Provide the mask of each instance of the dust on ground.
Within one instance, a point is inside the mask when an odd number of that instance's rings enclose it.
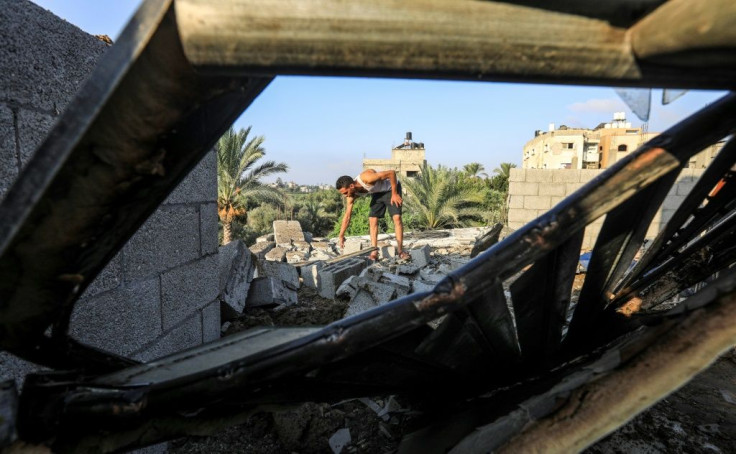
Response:
[[[399,396],[371,396],[361,399],[352,399],[332,404],[309,402],[288,410],[256,413],[244,423],[231,427],[213,436],[184,438],[170,442],[170,451],[178,454],[244,452],[256,454],[341,452],[346,453],[393,453],[397,451],[402,437],[407,431],[416,415]],[[681,389],[661,401],[612,434],[585,450],[586,454],[640,453],[653,454],[677,452],[700,453],[736,453],[736,350],[731,350]],[[247,309],[241,317],[229,324],[225,336],[257,326],[286,326],[325,325],[342,318],[347,308],[348,301],[321,298],[312,288],[301,287],[298,294],[299,304],[279,310],[257,308]],[[573,286],[573,299],[582,287],[582,276],[578,275]]]

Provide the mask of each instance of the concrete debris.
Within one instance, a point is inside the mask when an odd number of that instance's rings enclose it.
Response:
[[[311,252],[312,248],[310,243],[306,241],[292,241],[291,246],[292,244],[292,250],[303,253],[307,255]]]
[[[311,254],[298,251],[287,251],[285,254],[285,259],[287,263],[292,264],[301,263],[306,262],[309,258]]]
[[[479,237],[477,239],[471,251],[470,257],[472,258],[477,256],[480,253],[486,250],[498,242],[501,233],[503,228],[503,224],[497,223],[487,232]]]
[[[255,265],[255,256],[245,245],[242,241],[237,240],[220,247],[218,251],[219,297],[221,308],[221,320],[228,320],[238,316],[244,309],[250,286],[254,277]]]
[[[397,271],[400,274],[413,275],[417,273],[421,268],[421,267],[413,263],[405,263],[398,266]]]
[[[302,279],[302,283],[306,286],[315,289],[319,289],[319,272],[325,265],[324,261],[316,261],[307,265],[300,267],[300,274]]]
[[[264,259],[266,254],[270,251],[276,246],[274,242],[258,242],[249,248],[254,255],[260,260]]]
[[[267,253],[265,254],[264,258],[267,260],[281,262],[285,261],[286,254],[287,250],[286,248],[277,246],[272,249]]]
[[[411,263],[421,268],[422,268],[428,265],[430,261],[430,256],[431,248],[429,245],[425,245],[418,248],[408,250],[411,256]]]
[[[435,286],[435,284],[431,284],[423,282],[419,280],[415,280],[411,282],[412,286],[411,287],[411,293],[414,293],[429,292],[433,290]]]
[[[367,246],[370,244],[360,239],[350,239],[346,239],[342,252],[342,254],[348,254],[359,251],[364,249],[364,245]]]
[[[376,264],[375,264],[368,267],[361,272],[359,276],[369,281],[378,282],[378,281],[383,273],[383,270],[379,268]]]
[[[333,252],[329,252],[321,250],[313,250],[309,256],[309,261],[315,261],[319,260],[324,261],[337,257],[337,254]]]
[[[266,261],[268,260],[259,262],[258,267],[258,277],[266,276],[273,277],[285,282],[289,287],[298,288],[300,285],[299,274],[294,266],[287,263],[282,262]]]
[[[324,266],[319,272],[319,295],[325,298],[335,299],[336,291],[340,284],[350,276],[357,275],[366,267],[367,263],[365,259],[358,257],[354,257]]]
[[[359,280],[362,279],[358,276],[350,276],[344,281],[340,285],[336,291],[336,297],[345,297],[349,299],[353,298],[358,289]]]
[[[272,234],[267,234],[256,238],[256,243],[270,242],[274,242],[274,235]]]
[[[297,221],[277,220],[273,222],[274,240],[278,244],[290,244],[294,241],[304,242],[305,238],[300,223]]]
[[[406,277],[390,273],[382,273],[378,280],[379,284],[380,283],[391,285],[395,288],[396,292],[396,297],[401,297],[406,295],[411,292],[411,281]]]
[[[328,442],[333,454],[340,454],[345,446],[351,443],[352,439],[348,428],[342,428],[337,431],[329,438]]]
[[[441,281],[445,277],[447,273],[443,273],[426,268],[419,271],[419,277],[424,281],[428,283],[433,283],[435,284]]]
[[[362,281],[359,277],[358,290],[352,298],[349,304],[346,312],[346,316],[351,316],[374,308],[391,301],[396,297],[396,288],[392,285],[375,282],[363,278]]]
[[[379,257],[383,259],[391,258],[396,256],[396,247],[388,243],[380,243],[376,245],[379,247]]]
[[[249,307],[253,307],[273,305],[284,305],[289,306],[297,303],[297,289],[280,279],[268,276],[256,278],[252,281],[246,304]]]

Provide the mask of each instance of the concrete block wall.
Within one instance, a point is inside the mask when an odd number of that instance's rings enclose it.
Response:
[[[510,228],[517,229],[540,216],[604,171],[588,169],[577,170],[571,169],[548,170],[544,169],[522,169],[516,168],[511,170],[509,189],[509,203],[508,222]],[[672,215],[703,172],[703,169],[683,169],[677,180],[654,219],[646,236],[652,240]],[[582,247],[590,250],[594,245],[604,220],[605,215],[587,226]]]
[[[218,261],[216,157],[214,152],[207,155],[130,240],[90,286],[77,304],[72,317],[71,333],[78,340],[115,353],[145,361],[218,338],[220,334],[220,304],[218,300]],[[106,44],[27,0],[0,0],[0,200],[30,157],[107,48]],[[35,366],[12,357],[6,353],[0,353],[0,379],[13,378],[19,380]]]

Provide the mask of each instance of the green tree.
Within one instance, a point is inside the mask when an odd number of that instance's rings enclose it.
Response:
[[[425,163],[420,174],[417,178],[407,179],[402,182],[407,194],[405,200],[408,210],[412,215],[412,221],[415,227],[427,229],[450,228],[467,225],[474,219],[482,218],[483,214],[482,204],[485,198],[485,190],[481,187],[480,191],[469,185],[463,183],[464,174],[458,171],[445,168],[441,166],[435,169]]]
[[[257,161],[265,156],[265,149],[261,146],[266,139],[262,136],[257,136],[249,140],[250,127],[236,131],[231,127],[219,140],[216,145],[218,164],[218,213],[223,229],[223,244],[229,243],[232,239],[232,222],[239,217],[246,218],[248,202],[253,201],[279,204],[283,199],[283,193],[279,190],[263,184],[260,180],[265,177],[276,173],[287,172],[288,166],[284,163],[276,163],[272,161],[267,161],[257,165]]]
[[[488,174],[484,172],[485,170],[484,166],[480,163],[476,162],[472,162],[465,165],[464,164],[463,169],[466,175],[471,178],[488,178]]]
[[[496,168],[493,171],[495,175],[491,178],[489,182],[492,189],[503,192],[508,192],[508,185],[510,174],[511,169],[517,167],[516,164],[505,162],[503,162]]]

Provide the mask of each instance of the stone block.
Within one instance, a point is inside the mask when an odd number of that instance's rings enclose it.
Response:
[[[204,307],[201,312],[202,320],[202,342],[205,343],[219,339],[221,334],[221,302],[216,300]]]
[[[431,283],[435,284],[441,281],[447,274],[425,268],[421,270],[419,275],[422,280]],[[448,266],[447,272],[450,271]]]
[[[580,183],[580,170],[574,169],[558,169],[558,170],[549,171],[553,173],[553,177],[552,181],[556,183]]]
[[[204,157],[179,184],[168,197],[164,203],[172,204],[193,203],[200,203],[215,202],[217,199],[217,157],[215,149],[207,153]]]
[[[413,263],[405,263],[407,264],[402,264],[397,267],[397,273],[401,274],[412,275],[417,273],[417,272],[422,268]]]
[[[566,183],[565,185],[566,189],[565,190],[567,195],[569,195],[573,193],[583,187],[585,185],[582,183]]]
[[[378,282],[378,281],[383,273],[382,269],[375,264],[370,266],[369,266],[360,272],[359,277],[369,281]]]
[[[558,204],[563,200],[566,198],[563,196],[553,196],[551,197],[550,198],[550,203],[551,207],[555,207]]]
[[[14,115],[11,109],[4,104],[0,104],[0,200],[2,200],[5,194],[17,177],[19,170],[19,160],[16,152]]]
[[[0,86],[0,99],[11,101],[16,105],[33,106],[36,110],[57,114],[63,110],[92,72],[97,60],[107,49],[108,45],[81,30],[77,27],[57,17],[51,12],[28,1],[3,1],[2,6],[2,16],[3,29],[0,50],[0,74],[3,74],[3,82]]]
[[[539,187],[539,183],[521,182],[510,182],[509,189],[509,194],[514,195],[529,195],[534,196],[538,195]]]
[[[566,196],[566,188],[565,184],[559,183],[549,183],[551,184],[540,185],[539,192],[539,196]]]
[[[431,248],[428,244],[418,248],[411,249],[407,252],[410,252],[412,264],[422,268],[428,265],[430,261],[430,256]]]
[[[162,318],[164,331],[166,331],[194,312],[198,313],[200,309],[217,298],[219,291],[219,277],[213,271],[219,268],[218,253],[165,272],[161,276]]]
[[[684,200],[686,196],[682,195],[675,195],[666,197],[662,205],[663,209],[673,210],[678,208]]]
[[[181,205],[167,205],[159,208],[146,222],[131,239],[125,247],[123,255],[123,268],[125,279],[129,281],[136,280],[157,275],[162,271],[174,268],[180,265],[196,259],[200,256],[199,219],[199,211],[196,207]]]
[[[275,247],[275,242],[258,242],[249,248],[254,255],[260,260],[265,259],[265,255]]]
[[[218,249],[219,244],[218,235],[218,223],[217,204],[215,203],[200,204],[200,229],[201,255],[207,255],[215,253]]]
[[[250,291],[246,303],[246,307],[254,307],[270,305],[278,305],[282,304],[287,306],[292,305],[297,303],[297,289],[289,286],[289,284],[279,279],[268,276],[256,278],[251,282]]]
[[[521,195],[510,195],[509,198],[508,208],[510,209],[519,208],[523,208],[524,200],[525,196]]]
[[[347,239],[346,240],[341,254],[348,254],[362,250],[365,242],[363,240],[355,238]]]
[[[309,253],[300,252],[298,251],[287,251],[285,254],[286,263],[291,264],[300,263],[308,261],[310,257]]]
[[[400,297],[404,296],[410,292],[411,288],[411,282],[408,278],[394,274],[390,273],[383,273],[380,277],[378,281],[380,283],[390,285],[394,287],[396,292],[395,296]]]
[[[266,261],[258,263],[259,269],[258,277],[267,276],[276,278],[285,282],[290,286],[294,288],[299,288],[300,283],[299,278],[299,274],[297,270],[293,265],[284,262]]]
[[[309,258],[309,262],[318,261],[323,261],[330,260],[338,255],[333,252],[328,252],[321,250],[314,250],[310,253]]]
[[[15,382],[17,389],[22,389],[26,374],[33,373],[49,370],[35,364],[21,359],[4,351],[0,351],[0,382],[11,380]]]
[[[396,247],[390,244],[380,244],[378,245],[379,249],[379,255],[380,257],[385,259],[386,258],[394,257],[397,255],[396,252]]]
[[[512,168],[510,169],[509,180],[511,182],[516,182],[525,181],[526,177],[526,169],[520,168]]]
[[[277,246],[268,251],[264,256],[265,260],[281,262],[285,261],[287,249]]]
[[[683,180],[679,181],[675,184],[676,190],[676,195],[687,196],[691,192],[697,181],[695,178],[691,179],[690,178]]]
[[[536,210],[514,209],[515,210],[510,210],[508,214],[509,222],[517,222],[525,224],[537,218]]]
[[[586,183],[592,180],[601,174],[605,170],[599,169],[580,169],[580,183]]]
[[[358,284],[361,278],[358,276],[351,276],[344,280],[340,285],[336,291],[336,297],[346,297],[352,299],[357,291],[358,289]]]
[[[390,301],[394,298],[396,291],[392,285],[382,284],[375,282],[365,280],[360,282],[357,291],[351,300],[346,311],[346,316],[351,316],[371,309],[377,307]]]
[[[122,355],[129,355],[151,342],[162,333],[161,292],[158,278],[130,283],[88,299],[82,300],[75,305],[71,319],[70,330],[72,337],[84,343]]]
[[[553,178],[553,172],[543,169],[526,169],[526,182],[531,182],[548,183],[552,182]]]
[[[273,242],[274,242],[274,235],[272,234],[267,234],[256,238],[256,243]]]
[[[292,241],[292,247],[294,251],[297,251],[305,254],[308,255],[312,249],[312,248],[309,242],[303,241]]]
[[[245,245],[242,241],[237,240],[220,247],[218,253],[219,299],[223,305],[223,319],[230,319],[241,313],[245,307],[251,281],[253,280],[255,268],[255,256]]]
[[[55,118],[50,115],[27,110],[23,109],[19,109],[17,117],[18,119],[18,141],[20,149],[21,166],[24,167],[34,154],[38,147],[43,141],[55,122]]]
[[[301,272],[302,283],[306,286],[315,289],[319,289],[319,272],[326,264],[322,261],[317,261],[305,266],[302,266],[300,270]]]
[[[306,241],[299,221],[277,220],[273,222],[274,241],[278,244],[288,244],[294,241]]]
[[[336,290],[342,282],[350,276],[359,274],[367,265],[366,261],[362,258],[358,257],[353,257],[326,266],[319,271],[319,295],[325,298],[334,298]]]
[[[201,314],[196,312],[189,317],[174,326],[164,335],[133,355],[134,359],[146,362],[197,346],[202,344],[202,331]]]
[[[105,267],[97,276],[83,294],[81,299],[86,299],[91,298],[98,294],[111,290],[119,286],[122,282],[122,258],[119,252]]]
[[[524,208],[527,209],[543,210],[547,210],[551,207],[550,198],[549,196],[538,196],[534,197],[530,196],[526,196],[524,200]]]

